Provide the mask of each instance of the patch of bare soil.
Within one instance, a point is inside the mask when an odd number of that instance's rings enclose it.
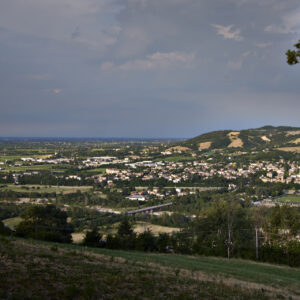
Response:
[[[199,143],[199,148],[198,149],[199,151],[209,149],[211,146],[212,142],[208,142],[210,141],[206,142]]]
[[[296,135],[300,134],[300,130],[296,130],[298,131],[289,131],[285,134],[288,136],[292,135]]]
[[[271,140],[266,136],[261,136],[261,139],[266,142],[270,142]]]
[[[231,132],[229,133],[228,134],[229,139],[230,137],[231,142],[228,146],[228,148],[235,148],[242,147],[243,145],[243,141],[238,137],[240,132]]]
[[[292,141],[291,143],[298,144],[300,143],[300,138],[296,138],[298,139]]]
[[[287,152],[293,152],[300,153],[300,147],[282,147],[277,149],[279,150]]]

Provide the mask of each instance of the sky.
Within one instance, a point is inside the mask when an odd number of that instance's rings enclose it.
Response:
[[[285,52],[300,39],[300,0],[42,0],[0,0],[0,136],[35,137],[169,137],[188,138],[213,130],[254,128],[266,125],[279,125],[300,126],[300,65],[290,66],[286,64]]]

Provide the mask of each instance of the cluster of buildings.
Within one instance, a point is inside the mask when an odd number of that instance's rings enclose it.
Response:
[[[82,161],[80,165],[78,167],[79,169],[93,167],[91,168],[95,168],[100,167],[104,165],[115,164],[124,164],[129,162],[129,158],[126,157],[125,159],[120,159],[116,157],[110,156],[103,156],[99,157],[92,157]]]
[[[194,175],[199,176],[205,180],[214,176],[224,177],[226,179],[236,179],[239,177],[243,177],[247,178],[250,174],[254,174],[263,169],[263,163],[251,163],[248,167],[244,166],[243,168],[236,168],[235,163],[229,163],[224,165],[220,163],[214,163],[194,161],[184,162],[175,162],[161,161],[157,162],[147,161],[141,161],[139,162],[125,164],[126,168],[122,169],[116,168],[106,168],[106,174],[97,175],[93,177],[96,182],[126,180],[130,180],[134,178],[138,178],[144,181],[163,179],[175,184],[191,180]]]
[[[292,163],[287,165],[282,161],[278,162],[280,163],[269,163],[264,166],[264,168],[267,172],[266,175],[263,175],[259,178],[264,182],[276,182],[289,183],[293,182],[296,184],[300,184],[300,168],[296,163]]]
[[[201,178],[202,181],[214,177],[221,177],[230,180],[235,180],[239,178],[247,178],[252,174],[261,173],[260,179],[264,182],[272,182],[293,183],[300,184],[300,167],[298,163],[281,160],[276,162],[263,161],[238,164],[229,160],[223,160],[227,162],[212,162],[210,158],[190,161],[170,161],[166,159],[159,161],[153,159],[143,160],[137,156],[133,157],[129,156],[121,159],[115,156],[107,156],[93,157],[82,160],[71,158],[35,158],[31,157],[21,158],[20,164],[24,163],[53,164],[65,164],[72,163],[75,168],[75,173],[64,177],[67,179],[74,179],[80,181],[84,179],[90,179],[97,183],[104,183],[109,186],[114,184],[117,181],[129,181],[133,179],[139,179],[143,181],[147,181],[163,179],[173,184],[178,184],[192,181],[196,178],[197,182]],[[107,165],[105,172],[90,176],[83,175],[82,171]],[[15,182],[18,183],[18,177],[25,175],[33,175],[33,172],[22,173],[14,174]]]
[[[39,158],[25,157],[20,159],[22,160],[20,161],[26,162],[39,163],[44,164],[42,163],[53,164],[66,164],[70,163],[74,161],[74,158]]]

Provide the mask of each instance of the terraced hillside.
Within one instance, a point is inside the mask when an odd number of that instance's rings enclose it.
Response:
[[[217,131],[206,133],[180,143],[181,146],[192,150],[207,151],[217,149],[251,149],[274,148],[284,151],[300,152],[300,127],[291,127],[283,126],[277,127],[269,126],[265,126],[260,128],[243,130],[239,131],[229,130]]]
[[[116,251],[104,249],[86,248],[75,246],[0,237],[0,299],[140,299],[300,299],[300,270],[282,266],[276,266],[251,262],[218,258],[196,257],[177,255],[150,254],[137,252]]]

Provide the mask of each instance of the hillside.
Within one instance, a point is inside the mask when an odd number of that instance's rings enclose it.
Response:
[[[198,257],[175,255],[151,254],[136,252],[117,251],[102,249],[85,248],[78,246],[0,237],[0,299],[38,299],[42,298],[61,299],[300,299],[300,269],[251,262],[218,258]]]
[[[281,126],[277,127],[269,126],[265,126],[260,128],[243,130],[239,131],[229,130],[216,131],[203,134],[180,143],[181,147],[186,147],[190,149],[201,151],[207,151],[217,149],[255,149],[272,148],[284,151],[291,151],[300,152],[300,127],[295,127]]]

